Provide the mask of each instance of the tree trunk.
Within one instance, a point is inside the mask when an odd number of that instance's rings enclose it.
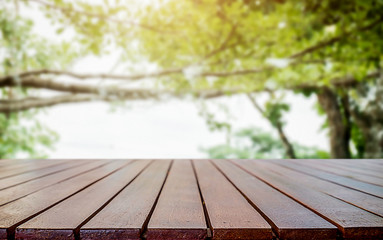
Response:
[[[295,151],[293,145],[292,145],[284,132],[284,130],[282,125],[280,122],[275,126],[274,126],[277,130],[279,135],[279,137],[282,142],[286,152],[286,156],[291,159],[296,159]],[[270,119],[266,116],[264,111],[261,107],[257,102],[254,96],[250,94],[247,94],[248,97],[250,101],[253,105],[262,115],[264,117],[269,121],[272,126],[273,126],[273,125]]]
[[[350,147],[349,149],[350,135],[350,127],[347,123],[350,119],[345,119],[342,113],[340,105],[339,106],[337,95],[332,91],[328,88],[322,88],[317,94],[319,103],[327,115],[327,119],[330,131],[330,150],[332,158],[351,158]]]
[[[383,76],[382,76],[376,80],[373,85],[364,84],[359,87],[357,92],[359,95],[359,100],[362,99],[367,102],[367,104],[361,105],[354,101],[353,107],[349,109],[355,123],[358,127],[363,135],[364,141],[363,158],[383,158],[383,89]],[[372,91],[375,94],[371,94]]]
[[[284,146],[286,153],[287,156],[291,159],[296,159],[296,157],[294,149],[292,145],[286,136],[282,127],[281,124],[278,124],[277,128],[279,136]]]

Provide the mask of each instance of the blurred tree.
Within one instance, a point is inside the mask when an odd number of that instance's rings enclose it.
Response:
[[[288,158],[292,159],[296,158],[296,156],[294,148],[287,137],[283,128],[284,124],[282,120],[282,116],[284,111],[288,111],[290,107],[288,104],[282,103],[278,101],[274,102],[270,101],[266,102],[264,109],[259,105],[255,98],[251,93],[247,95],[253,105],[263,117],[267,119],[270,123],[272,127],[276,129],[278,132],[279,137],[285,149],[286,154],[285,154]]]
[[[71,102],[101,100],[106,101],[146,99],[163,99],[167,97],[182,97],[189,95],[203,99],[241,93],[252,94],[265,91],[270,92],[291,91],[301,94],[317,96],[320,107],[319,111],[327,116],[326,124],[330,136],[331,158],[351,158],[354,145],[358,157],[383,158],[383,76],[382,72],[383,58],[383,2],[379,0],[356,0],[347,3],[335,0],[261,0],[251,1],[247,0],[227,1],[219,0],[153,1],[149,4],[130,5],[118,0],[107,0],[100,3],[63,0],[5,0],[0,10],[7,20],[11,8],[38,6],[57,29],[57,35],[68,30],[74,32],[73,39],[68,43],[53,44],[28,33],[21,44],[28,52],[18,48],[16,56],[24,56],[25,62],[36,61],[38,55],[45,53],[44,64],[31,64],[9,70],[1,69],[0,87],[4,89],[17,88],[25,92],[14,99],[4,98],[0,104],[0,112],[7,113]],[[70,63],[90,54],[102,57],[111,51],[120,52],[120,64],[132,62],[149,62],[157,70],[149,71],[144,67],[129,70],[129,74],[122,73],[84,74],[70,71]],[[283,131],[282,113],[289,107],[281,102],[275,102],[271,101],[262,109],[262,114],[278,132],[288,157],[295,157],[294,148]],[[38,91],[55,91],[55,95],[46,98],[34,93]],[[21,16],[9,21],[14,25],[22,21]],[[1,28],[6,39],[8,25],[3,24]],[[92,80],[108,80],[99,85]],[[19,28],[15,32],[25,34],[25,30]],[[5,56],[4,63],[10,60]],[[65,82],[64,77],[71,79]]]
[[[41,125],[38,121],[33,119],[36,113],[29,111],[28,112],[12,113],[7,115],[3,114],[0,114],[0,158],[16,158],[20,157],[35,158],[43,158],[47,157],[46,150],[51,149],[53,144],[57,139],[57,134],[49,129]]]
[[[8,74],[18,70],[27,69],[31,67],[46,67],[57,61],[54,56],[50,56],[51,53],[41,46],[49,47],[49,43],[44,43],[32,38],[28,34],[32,25],[31,21],[22,21],[16,16],[0,10],[0,53],[1,51],[0,66],[1,72]],[[21,112],[3,111],[0,115],[0,158],[14,158],[18,157],[41,158],[46,157],[46,150],[52,147],[52,145],[57,139],[57,134],[40,124],[35,118],[37,111],[33,109]],[[20,86],[1,87],[0,97],[1,96],[0,104],[9,102],[18,103],[18,98],[23,98],[27,96],[27,99],[34,99],[28,95],[31,91]],[[34,52],[34,58],[30,58],[30,52]]]
[[[225,159],[229,158],[236,159],[267,159],[290,158],[290,156],[286,153],[285,148],[279,139],[264,131],[254,127],[240,130],[231,136],[231,144],[224,144],[202,149],[203,152],[207,153],[209,158],[220,159]],[[330,158],[329,154],[325,151],[312,147],[307,147],[295,143],[292,145],[296,151],[295,158],[307,158],[311,159],[324,158]]]

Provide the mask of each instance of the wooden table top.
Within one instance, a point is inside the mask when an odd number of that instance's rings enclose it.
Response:
[[[383,160],[0,160],[0,239],[265,239],[383,239]]]

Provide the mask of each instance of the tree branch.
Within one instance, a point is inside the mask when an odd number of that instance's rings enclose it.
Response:
[[[110,85],[102,87],[88,84],[83,84],[52,81],[54,80],[35,77],[30,77],[17,80],[13,79],[6,81],[0,82],[0,87],[8,86],[12,86],[16,87],[18,86],[34,88],[54,90],[55,91],[67,92],[75,94],[82,93],[90,94],[94,94],[102,96],[109,96],[113,95],[118,97],[131,98],[139,98],[143,99],[148,98],[152,98],[158,96],[158,93],[145,89],[135,89],[119,88],[116,86],[112,86]],[[166,92],[164,91],[161,93],[166,94]]]
[[[299,52],[294,54],[289,57],[291,59],[296,59],[325,47],[333,44],[355,33],[369,30],[373,28],[379,24],[383,21],[383,17],[380,17],[380,18],[374,21],[366,26],[359,28],[355,31],[343,33],[342,35],[337,36],[325,41],[320,42],[317,44],[313,46],[307,48]]]
[[[134,89],[120,88],[117,86],[110,86],[110,85],[103,87],[86,84],[73,83],[53,81],[54,80],[36,77],[32,77],[37,71],[27,72],[20,76],[29,76],[27,77],[17,78],[10,76],[0,78],[0,87],[16,87],[18,86],[34,88],[47,89],[58,91],[74,93],[100,94],[113,95],[121,97],[133,96],[138,97],[139,94],[143,94],[142,98],[146,96],[150,97],[152,92],[147,89]],[[331,80],[332,86],[347,88],[355,87],[360,82],[352,76],[348,76],[343,78],[336,78]],[[253,70],[247,70],[225,73],[204,73],[203,76],[217,76],[224,77],[243,74],[250,74],[257,71],[263,71],[260,69]],[[314,91],[322,88],[314,84],[299,84],[301,85],[289,86],[286,89],[295,90],[310,90]],[[208,98],[215,97],[212,95],[224,95],[225,90],[220,91],[208,91],[196,93],[200,98],[200,94],[208,94],[203,98]],[[89,77],[103,77],[108,78],[114,75],[78,75],[83,78]],[[381,73],[378,71],[367,74],[366,79],[378,77]],[[161,93],[166,94],[175,95],[174,91],[162,91]],[[53,73],[59,74],[63,73],[68,75],[73,73],[67,72],[53,71]],[[238,93],[242,91],[234,89],[227,91],[231,93]],[[39,72],[51,72],[50,70],[42,70]],[[121,79],[126,76],[113,76],[116,77],[121,77]],[[160,94],[157,91],[155,95]],[[163,74],[167,74],[164,71]],[[268,89],[264,90],[268,92]],[[192,91],[191,94],[195,94]]]
[[[19,74],[11,75],[0,78],[0,82],[7,81],[11,79],[42,75],[55,75],[59,76],[60,75],[67,76],[79,79],[100,79],[123,80],[128,80],[132,81],[139,80],[146,78],[159,77],[178,73],[182,73],[182,67],[177,69],[172,69],[151,73],[132,75],[126,75],[104,74],[81,74],[68,71],[54,70],[46,69],[27,71]]]
[[[6,81],[0,82],[0,87],[20,87],[44,89],[63,92],[75,94],[92,94],[101,97],[111,97],[135,100],[136,99],[144,100],[147,99],[156,99],[167,96],[176,97],[181,97],[187,94],[169,90],[159,90],[140,88],[136,88],[128,89],[113,85],[99,86],[94,85],[64,82],[58,82],[51,79],[48,79],[33,77],[19,79],[18,81],[14,79],[10,79]],[[201,91],[191,91],[186,93],[192,95],[201,98],[213,98],[225,95],[227,92],[219,90],[205,90]],[[238,93],[239,91],[235,90],[231,90],[230,93]]]
[[[70,94],[68,95],[64,95],[47,98],[34,98],[29,97],[24,99],[18,100],[0,100],[0,113],[6,113],[23,111],[34,108],[38,108],[51,106],[60,104],[69,103],[85,102],[89,101],[102,100],[107,101],[111,99],[106,98],[102,98],[92,95],[78,95]]]
[[[137,100],[141,100],[143,99],[137,96],[133,98],[129,96],[124,97],[106,96],[101,96],[93,94],[66,94],[57,96],[44,98],[32,97],[27,97],[22,99],[8,100],[0,100],[0,113],[8,114],[12,112],[16,112],[23,111],[35,108],[40,108],[63,104],[72,103],[84,102],[99,101],[105,101],[109,102],[114,101]],[[211,92],[203,92],[195,93],[195,96],[207,99],[218,97],[225,95],[225,93],[218,91],[213,91]],[[151,97],[154,97],[153,92]]]
[[[225,39],[220,46],[207,54],[203,57],[203,60],[205,60],[215,55],[220,52],[225,50],[234,46],[239,43],[236,42],[232,44],[228,45],[229,42],[235,33],[237,26],[238,25],[233,25],[229,33],[226,37]]]
[[[357,86],[360,82],[359,80],[352,76],[345,76],[347,77],[339,78],[334,78],[330,81],[331,85],[335,87],[336,88],[352,88]],[[297,85],[288,87],[292,90],[317,90],[323,88],[314,84],[301,84]],[[381,73],[380,71],[376,71],[367,74],[364,79],[370,79],[379,77]]]
[[[286,152],[286,155],[291,159],[296,159],[295,151],[293,146],[290,142],[285,133],[282,125],[280,121],[277,122],[276,126],[273,125],[271,119],[267,116],[265,112],[262,108],[257,102],[254,96],[249,93],[247,96],[250,101],[255,108],[260,112],[263,117],[267,119],[272,126],[275,127],[278,132],[279,137],[282,142]]]
[[[27,97],[21,100],[0,100],[0,112],[8,112],[25,110],[36,107],[43,107],[70,102],[82,102],[94,100],[102,100],[106,101],[113,100],[134,100],[157,99],[166,96],[180,98],[188,94],[197,98],[208,99],[224,96],[229,93],[234,94],[243,93],[243,91],[233,89],[229,90],[209,90],[185,92],[166,91],[145,89],[134,89],[120,88],[117,86],[108,86],[102,87],[93,85],[62,82],[57,82],[50,79],[46,79],[33,77],[18,79],[10,78],[0,81],[0,87],[20,87],[44,89],[65,92],[70,94],[47,99],[43,99],[34,97]],[[351,77],[332,79],[336,87],[355,87],[359,81]],[[315,85],[304,85],[293,86],[286,89],[288,90],[319,90],[324,87],[319,87]],[[379,76],[379,72],[367,74],[367,78],[375,77]],[[257,104],[252,103],[255,107],[264,115],[262,108]],[[263,91],[269,91],[267,88]],[[30,105],[26,103],[31,102]],[[261,91],[255,91],[252,93]]]

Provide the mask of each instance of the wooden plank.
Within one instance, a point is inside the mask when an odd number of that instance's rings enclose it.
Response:
[[[69,162],[57,165],[47,168],[39,169],[35,171],[13,176],[11,177],[5,178],[0,180],[0,190],[2,190],[36,179],[68,169],[74,167],[89,163],[89,161],[67,161]]]
[[[9,166],[13,168],[1,169],[0,170],[0,179],[2,179],[25,173],[34,171],[38,169],[48,168],[53,166],[56,165],[65,164],[66,162],[67,161],[53,160],[35,160],[28,162],[21,165],[13,166]]]
[[[4,164],[2,165],[0,165],[0,174],[2,171],[14,169],[21,167],[22,167],[29,164],[39,162],[37,161],[44,162],[45,160],[26,159],[24,160],[10,159],[12,160],[6,160]]]
[[[158,160],[153,163],[128,186],[121,192],[104,208],[79,230],[81,239],[101,239],[105,240],[110,239],[139,239],[149,219],[148,218],[153,209],[152,209],[163,185],[170,165],[170,161],[162,160]]]
[[[347,187],[367,193],[378,197],[383,198],[383,187],[363,182],[353,179],[333,174],[320,170],[315,169],[311,167],[307,167],[302,165],[295,161],[288,160],[286,161],[281,161],[277,163],[286,167],[312,176],[317,178],[338,184]]]
[[[50,175],[33,180],[26,183],[9,188],[0,191],[0,207],[8,203],[16,200],[43,189],[57,183],[67,180],[81,174],[95,169],[103,165],[110,163],[110,161],[95,161],[83,165],[79,165],[69,169],[64,170],[58,173]]]
[[[207,236],[207,224],[205,220],[204,212],[196,180],[190,160],[176,160],[174,162],[155,209],[148,225],[147,239],[205,239]]]
[[[262,215],[268,220],[269,224],[273,227],[274,231],[279,239],[313,239],[336,239],[337,235],[337,228],[335,226],[305,207],[268,185],[246,172],[226,160],[213,160],[214,163],[230,180],[253,204],[257,208],[263,213]]]
[[[371,170],[359,167],[361,166],[353,162],[339,161],[324,160],[326,161],[323,161],[326,166],[331,167],[336,167],[347,171],[352,173],[356,173],[360,174],[374,177],[378,178],[383,179],[382,172],[377,171],[375,170]]]
[[[272,171],[276,173],[289,179],[293,179],[303,184],[312,189],[317,190],[354,205],[365,210],[373,213],[382,217],[383,217],[383,199],[352,189],[336,184],[313,177],[309,175],[292,170],[277,164],[286,160],[275,160],[273,161],[266,161],[262,162],[263,166],[267,167]]]
[[[292,179],[287,179],[262,165],[262,161],[240,160],[236,160],[232,163],[238,164],[241,168],[257,177],[300,203],[318,214],[338,227],[345,239],[383,239],[383,218],[363,210],[338,199],[332,197],[326,194],[314,190],[301,184],[300,181]]]
[[[101,167],[89,172],[51,186],[10,203],[1,207],[0,208],[0,239],[7,239],[7,229],[11,237],[14,233],[15,228],[19,225],[63,200],[91,185],[92,184],[117,170],[130,163],[126,161],[113,161],[112,163]]]
[[[377,162],[373,162],[365,160],[347,160],[349,159],[335,160],[330,159],[325,161],[326,163],[339,166],[343,166],[348,167],[347,169],[352,171],[354,172],[355,171],[363,174],[370,175],[376,177],[383,178],[382,174],[383,170],[382,166]]]
[[[24,163],[28,161],[33,161],[29,159],[0,159],[1,160],[0,163],[0,169],[7,166],[13,166],[15,165]]]
[[[223,175],[208,161],[193,161],[196,171],[197,177],[202,195],[204,200],[210,221],[213,233],[213,239],[271,239],[272,237],[271,227],[266,221],[247,201]]]
[[[383,178],[380,178],[361,174],[342,169],[342,168],[335,164],[333,165],[326,163],[326,161],[310,160],[290,160],[293,162],[297,164],[302,165],[322,171],[341,176],[348,178],[350,178],[367,183],[376,185],[381,186],[383,186]]]
[[[30,238],[39,239],[67,239],[68,233],[73,232],[73,237],[77,233],[73,231],[94,214],[105,204],[132,181],[151,161],[146,160],[137,161],[121,169],[64,201],[58,204],[25,223],[19,226],[16,230],[16,239],[26,239]]]
[[[383,159],[362,159],[367,163],[369,163],[374,165],[375,167],[377,163],[378,164],[382,166],[383,166]]]
[[[29,166],[42,165],[53,163],[63,162],[64,161],[56,160],[58,161],[54,160],[36,159],[27,159],[29,160],[21,161],[16,161],[16,160],[12,163],[5,165],[7,166],[2,166],[0,169],[0,173],[3,173],[3,171],[6,171],[18,169],[25,168]]]

